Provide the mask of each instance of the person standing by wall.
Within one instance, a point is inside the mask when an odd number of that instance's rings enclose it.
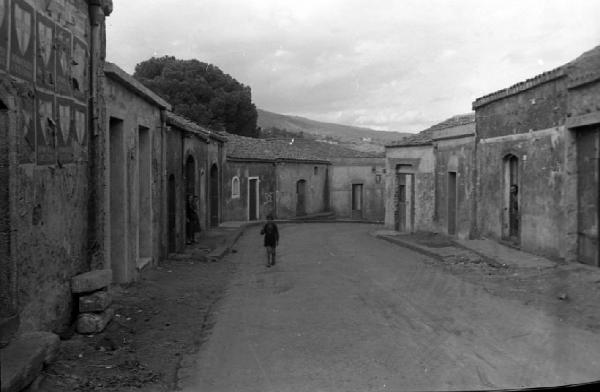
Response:
[[[267,254],[267,269],[275,265],[276,253],[276,248],[278,244],[279,238],[278,227],[273,221],[272,223],[273,217],[270,213],[267,217],[268,222],[266,223],[261,231],[261,235],[264,235],[264,244]]]

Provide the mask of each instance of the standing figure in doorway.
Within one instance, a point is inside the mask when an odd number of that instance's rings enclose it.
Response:
[[[199,230],[199,220],[196,207],[196,201],[197,197],[191,194],[187,196],[186,205],[186,244],[190,244],[196,241],[195,235]]]
[[[275,264],[276,252],[276,248],[278,244],[279,239],[279,235],[277,226],[273,221],[272,223],[273,217],[271,213],[267,217],[268,222],[266,223],[261,231],[261,235],[264,235],[264,245],[266,250],[267,256],[267,268],[269,268]]]
[[[510,186],[509,205],[509,233],[510,237],[518,237],[519,229],[519,213],[518,190],[518,186],[514,184]]]

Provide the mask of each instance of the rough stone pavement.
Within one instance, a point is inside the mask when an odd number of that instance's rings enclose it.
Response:
[[[179,386],[186,391],[370,391],[476,389],[533,387],[592,381],[597,378],[600,364],[600,334],[566,322],[549,310],[540,310],[523,302],[492,294],[483,287],[449,272],[423,255],[368,235],[378,226],[351,224],[325,224],[281,225],[281,239],[277,265],[269,270],[264,267],[264,254],[257,228],[249,229],[237,245],[238,251],[227,259],[236,265],[236,273],[214,317],[215,323],[210,337],[198,353],[184,357],[179,373]]]

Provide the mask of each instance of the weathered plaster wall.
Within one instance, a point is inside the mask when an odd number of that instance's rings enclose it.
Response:
[[[46,1],[1,1],[0,38],[0,77],[2,84],[13,86],[2,99],[12,99],[14,103],[13,111],[15,120],[9,133],[14,144],[11,178],[11,230],[13,234],[10,259],[18,268],[12,282],[17,288],[17,310],[20,315],[20,331],[43,330],[62,331],[70,322],[71,308],[70,277],[89,269],[88,246],[89,148],[90,138],[87,119],[89,77],[90,21],[87,1],[50,0]],[[52,40],[40,40],[37,28],[52,32]],[[28,17],[15,20],[14,16],[16,7]],[[21,31],[27,39],[17,43],[17,30]],[[28,19],[32,24],[22,24]]]
[[[401,172],[414,174],[414,202],[413,206],[408,206],[408,209],[414,211],[414,224],[410,231],[432,231],[435,227],[433,222],[435,201],[434,190],[434,183],[435,157],[431,145],[420,146],[393,148],[386,148],[385,205],[385,226],[390,229],[395,229],[395,214],[397,203],[397,189],[396,168],[398,164],[413,165],[410,169],[406,168]],[[407,192],[413,192],[410,187]]]
[[[191,180],[194,184],[193,194],[198,197],[197,211],[201,230],[206,230],[206,207],[207,197],[206,193],[207,187],[205,179],[205,175],[207,166],[207,145],[205,139],[189,134],[184,139],[184,151],[182,164],[184,168],[185,192],[189,191],[187,183]],[[194,161],[194,171],[192,179],[188,178],[187,167],[188,157],[192,157]]]
[[[185,185],[183,171],[184,158],[183,156],[184,134],[175,128],[171,127],[166,133],[165,143],[166,141],[166,186],[164,199],[165,211],[166,229],[164,232],[164,241],[166,248],[170,251],[181,252],[185,245]],[[174,211],[169,207],[170,197],[170,179],[172,175],[174,179]],[[172,228],[170,219],[173,219],[174,226]],[[174,212],[174,218],[168,216]]]
[[[531,88],[476,108],[477,135],[482,139],[520,133],[525,133],[531,130],[540,130],[563,125],[567,111],[567,77],[559,77]]]
[[[557,257],[564,257],[567,246],[565,232],[568,218],[564,207],[567,195],[574,190],[564,187],[568,175],[565,169],[565,142],[568,132],[563,126],[527,133],[480,140],[478,147],[478,176],[477,215],[479,232],[483,236],[501,240],[503,231],[504,195],[504,158],[508,153],[519,157],[519,207],[521,216],[520,235],[521,248],[526,251]]]
[[[471,235],[472,219],[472,205],[475,194],[473,180],[474,136],[457,139],[441,140],[436,143],[435,176],[435,220],[439,231],[448,234],[448,184],[449,172],[456,172],[456,234],[458,238],[465,239]]]
[[[140,276],[137,266],[141,264],[141,257],[152,257],[154,263],[160,259],[159,241],[157,241],[160,230],[160,214],[161,172],[160,167],[161,147],[161,109],[142,98],[117,81],[107,78],[106,87],[107,117],[122,121],[123,137],[124,162],[111,162],[109,151],[106,155],[108,159],[106,167],[109,172],[113,169],[110,165],[115,164],[114,170],[125,170],[125,184],[122,190],[123,211],[126,216],[125,223],[126,249],[122,253],[122,258],[110,261],[113,271],[114,281],[122,283],[136,280]],[[149,254],[142,249],[140,254],[140,242],[145,235],[149,235],[152,249]],[[146,130],[145,136],[150,147],[145,150],[140,147],[140,127]],[[106,235],[108,244],[105,249],[111,249],[111,220],[107,219]],[[106,189],[108,193],[107,200],[111,200],[109,194],[113,191],[110,180]],[[150,165],[150,173],[144,173],[144,165]],[[107,173],[106,178],[111,178]]]
[[[347,158],[345,159],[334,159],[330,168],[330,198],[331,208],[338,217],[352,217],[352,184],[363,184],[363,203],[362,218],[368,220],[383,221],[384,217],[384,197],[385,183],[383,170],[385,166],[385,158]],[[377,182],[378,175],[380,180]]]
[[[296,216],[297,197],[296,192],[297,182],[302,179],[306,181],[306,214],[312,214],[326,211],[328,207],[326,204],[326,192],[327,178],[326,171],[330,165],[325,164],[309,163],[283,162],[279,162],[276,167],[277,187],[276,203],[277,213],[277,218],[282,219],[291,218]],[[317,167],[317,174],[314,173],[314,167]]]
[[[275,168],[275,164],[270,162],[248,162],[228,161],[225,170],[223,191],[225,200],[223,212],[223,221],[248,221],[248,209],[249,177],[259,177],[259,208],[258,215],[260,220],[264,220],[269,213],[275,212],[274,198],[276,189]],[[240,195],[236,198],[232,198],[232,180],[235,175],[240,179]]]

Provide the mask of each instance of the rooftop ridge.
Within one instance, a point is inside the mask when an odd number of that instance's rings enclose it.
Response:
[[[511,96],[530,89],[547,82],[561,78],[567,75],[566,70],[566,65],[563,65],[552,70],[544,72],[524,81],[515,84],[507,88],[502,89],[478,98],[473,102],[472,107],[474,110],[497,100]]]

